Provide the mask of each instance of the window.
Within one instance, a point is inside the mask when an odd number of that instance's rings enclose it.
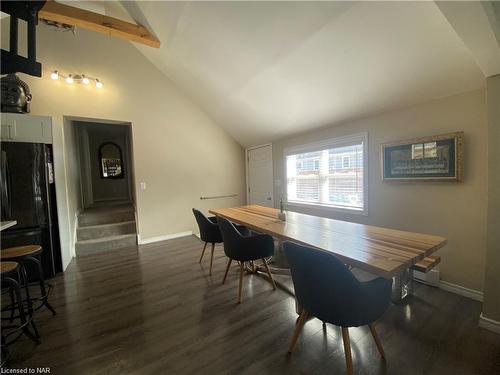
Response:
[[[366,187],[367,179],[366,156],[367,148],[367,134],[364,133],[348,137],[328,140],[317,143],[291,148],[285,150],[286,170],[286,192],[287,200],[290,204],[322,206],[342,210],[357,211],[366,214],[367,198],[367,191]]]
[[[345,155],[341,158],[343,158],[343,168],[350,168],[350,157],[349,155]]]

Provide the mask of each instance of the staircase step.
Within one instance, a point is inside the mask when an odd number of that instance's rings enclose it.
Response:
[[[89,226],[77,227],[77,239],[78,241],[95,239],[112,236],[126,234],[136,234],[136,228],[135,221],[126,221],[122,222],[107,224],[102,224]]]
[[[133,209],[124,209],[122,210],[96,211],[85,211],[79,215],[78,219],[78,223],[79,227],[96,226],[94,225],[107,224],[118,223],[130,221],[135,221],[135,214]]]
[[[116,235],[107,237],[78,241],[75,244],[76,255],[78,256],[108,251],[111,250],[128,247],[133,247],[137,245],[137,239],[136,234],[125,234],[121,235]]]

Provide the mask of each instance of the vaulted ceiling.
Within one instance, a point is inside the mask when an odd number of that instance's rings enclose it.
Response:
[[[160,50],[138,45],[138,49],[239,142],[245,146],[258,144],[319,127],[338,124],[353,119],[479,88],[484,85],[484,75],[466,45],[434,2],[141,2],[121,2],[132,17],[152,30],[161,41]]]

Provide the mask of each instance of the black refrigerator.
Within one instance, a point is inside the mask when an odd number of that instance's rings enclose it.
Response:
[[[43,246],[42,263],[45,278],[49,278],[62,271],[61,251],[60,247],[55,190],[52,156],[52,145],[40,143],[6,142],[1,141],[0,146],[1,162],[0,181],[1,221],[17,220],[17,225],[0,232],[0,245],[2,249],[14,246],[37,244]]]

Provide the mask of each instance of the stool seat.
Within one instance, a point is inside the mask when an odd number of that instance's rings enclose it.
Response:
[[[4,260],[8,259],[12,259],[21,258],[27,256],[36,255],[42,251],[42,247],[39,245],[27,245],[25,246],[21,246],[4,249],[0,251],[0,259]]]
[[[25,245],[0,250],[0,261],[12,260],[20,263],[20,269],[22,276],[22,280],[21,284],[25,287],[27,298],[30,302],[36,300],[42,302],[39,306],[34,308],[34,310],[38,310],[42,306],[47,307],[55,316],[56,312],[48,302],[48,294],[52,286],[48,283],[48,291],[46,288],[47,284],[46,284],[43,276],[42,259],[41,260],[42,248],[40,245]],[[29,286],[31,277],[36,277],[40,287],[40,297],[32,298],[29,295]]]
[[[0,263],[1,271],[0,269],[2,275],[3,274],[10,272],[14,270],[18,267],[18,263],[16,262],[9,261],[7,262],[2,262]]]

